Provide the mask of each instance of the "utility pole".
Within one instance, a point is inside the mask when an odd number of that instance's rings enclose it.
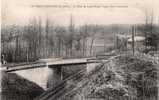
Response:
[[[119,43],[118,34],[117,32],[116,41],[116,50],[118,50],[118,48],[120,52]]]
[[[134,31],[135,29],[133,25],[132,28],[132,44],[133,54],[134,56],[135,50],[134,45],[135,47],[134,40]]]

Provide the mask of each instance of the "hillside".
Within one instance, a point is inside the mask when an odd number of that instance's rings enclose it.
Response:
[[[158,70],[156,62],[150,57],[146,55],[140,54],[138,54],[134,56],[130,54],[131,55],[122,55],[113,59],[99,67],[96,71],[91,73],[85,77],[84,77],[82,81],[76,85],[76,88],[71,91],[70,91],[61,97],[60,96],[60,100],[158,100],[157,95],[158,95],[157,82],[157,74]]]

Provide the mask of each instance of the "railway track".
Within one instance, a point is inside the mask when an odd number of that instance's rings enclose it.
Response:
[[[62,81],[59,85],[53,88],[51,88],[49,89],[37,98],[34,100],[55,100],[59,98],[60,96],[65,95],[67,96],[68,95],[74,92],[74,87],[67,87],[67,83],[70,79],[71,80],[76,84],[76,80],[77,82],[77,83],[81,81],[82,79],[81,77],[85,76],[84,75],[85,70],[82,70],[77,73],[73,75],[72,75],[66,79]],[[102,63],[98,66],[102,66],[104,64],[101,62],[105,62],[105,63],[109,60],[101,60],[100,62]],[[94,71],[89,74],[92,74],[99,70],[101,67],[96,67],[98,68],[94,70],[96,71]],[[114,57],[109,57],[109,59],[112,59],[119,56],[112,56]],[[69,91],[69,93],[65,94],[65,93]]]
[[[79,85],[78,87],[73,88],[73,89],[63,95],[62,97],[60,97],[60,99],[57,99],[57,100],[65,100],[66,97],[72,97],[74,94],[78,93],[78,91],[77,90],[81,89],[81,88],[83,88],[83,86],[85,86],[87,84],[87,81],[90,81],[86,79],[89,79],[89,76],[97,72],[103,67],[104,63],[101,63],[99,66],[95,68],[95,70],[88,74],[87,74],[87,77],[84,77],[84,78],[87,78],[85,79],[85,82],[82,83],[81,85]],[[87,81],[86,81],[87,80]]]
[[[66,93],[66,91],[71,90],[75,87],[67,87],[67,82],[71,80],[71,81],[75,82],[76,81],[80,81],[83,76],[84,76],[85,72],[85,70],[82,70],[76,73],[77,74],[72,75],[66,79],[64,80],[55,87],[53,88],[48,89],[48,90],[34,100],[54,100],[58,97],[64,93]]]

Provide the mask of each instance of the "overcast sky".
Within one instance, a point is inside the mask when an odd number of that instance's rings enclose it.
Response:
[[[2,0],[2,20],[3,24],[9,25],[12,24],[23,25],[28,23],[30,19],[35,18],[40,18],[44,21],[48,17],[54,24],[63,25],[68,25],[69,23],[71,13],[74,19],[74,23],[77,25],[88,24],[130,24],[144,23],[145,19],[145,12],[147,8],[149,12],[153,11],[154,19],[155,22],[159,22],[159,0]],[[81,6],[86,5],[86,4],[90,6],[97,5],[101,5],[102,7],[98,8],[95,7],[91,8],[80,8],[74,7],[72,6],[83,5]],[[69,6],[69,8],[67,7],[61,8],[57,7],[53,7],[56,5],[61,5]],[[31,7],[36,5],[44,6],[42,7]],[[121,7],[110,7],[111,5],[116,6],[123,6]],[[104,8],[103,6],[107,6],[107,8]]]

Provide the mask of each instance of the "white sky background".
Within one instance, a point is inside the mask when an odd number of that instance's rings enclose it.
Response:
[[[154,21],[155,23],[159,23],[159,0],[2,0],[2,23],[6,25],[16,24],[19,25],[23,25],[28,24],[29,20],[36,17],[36,18],[40,18],[45,21],[47,16],[54,24],[63,25],[69,25],[70,15],[72,14],[74,21],[75,25],[90,24],[131,24],[144,23],[145,21],[145,9],[148,9],[149,12],[153,11]],[[70,5],[75,5],[79,4],[81,5],[86,4],[86,2],[92,3],[97,5],[100,4],[107,5],[105,6],[110,6],[111,4],[116,5],[120,5],[129,6],[127,7],[123,7],[121,8],[117,7],[111,8],[113,7],[103,8],[65,8],[45,7],[40,7],[42,8],[36,7],[31,7],[31,5],[60,5],[58,4],[63,5],[63,4]]]

